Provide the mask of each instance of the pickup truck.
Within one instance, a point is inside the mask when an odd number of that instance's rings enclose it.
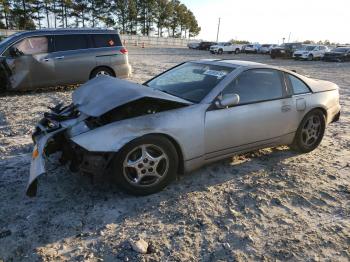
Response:
[[[241,52],[242,48],[243,45],[235,44],[230,43],[232,42],[226,42],[222,43],[219,43],[210,47],[210,52],[213,54],[222,54],[225,52],[230,54],[233,53],[237,54]]]

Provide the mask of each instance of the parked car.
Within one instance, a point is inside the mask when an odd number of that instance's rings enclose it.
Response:
[[[105,172],[109,173],[120,187],[132,194],[143,195],[154,193],[162,189],[180,173],[189,172],[206,164],[235,154],[263,148],[286,144],[301,152],[309,152],[315,149],[321,142],[327,125],[339,119],[340,111],[338,86],[330,82],[311,79],[288,70],[257,63],[233,60],[215,60],[194,61],[183,63],[153,78],[142,85],[129,81],[103,76],[91,80],[74,91],[71,104],[67,106],[58,105],[39,122],[33,135],[34,147],[27,190],[28,195],[33,196],[36,192],[37,179],[46,172],[44,159],[56,152],[61,152],[60,162],[69,166],[72,171],[80,171],[100,176]]]
[[[211,46],[217,44],[214,42],[205,42],[203,41],[202,43],[201,41],[196,49],[201,50],[210,50],[210,48]]]
[[[198,48],[200,43],[198,42],[191,42],[193,43],[188,43],[189,50],[190,49],[197,49]]]
[[[0,55],[5,56],[13,74],[11,80],[12,86],[12,90],[25,90],[60,85],[80,84],[99,75],[107,75],[121,77],[128,77],[131,73],[131,68],[128,62],[128,51],[122,44],[119,36],[117,32],[113,30],[89,29],[82,30],[68,29],[59,29],[55,30],[40,30],[21,32],[13,35],[4,40],[0,44]]]
[[[220,54],[227,53],[231,54],[233,53],[237,54],[241,51],[242,47],[242,45],[238,44],[233,44],[230,42],[221,42],[223,43],[219,43],[210,47],[210,52],[213,54]]]
[[[258,52],[260,48],[260,44],[249,44],[245,46],[245,53],[258,53]]]
[[[3,91],[7,90],[10,86],[10,84],[11,70],[10,70],[6,61],[6,57],[0,57],[0,92]]]
[[[325,53],[322,59],[325,61],[332,61],[341,62],[350,61],[350,47],[337,47],[330,51]]]
[[[285,43],[281,45],[273,48],[271,49],[270,56],[273,59],[278,57],[285,58],[291,58],[294,52],[297,50],[302,48],[302,43]]]
[[[329,51],[327,46],[321,45],[304,45],[301,49],[297,50],[293,53],[293,57],[295,60],[299,60],[298,59],[311,61],[315,59],[322,59],[322,58],[327,51]]]
[[[259,53],[264,54],[270,54],[271,49],[278,46],[279,45],[273,44],[265,44],[261,45],[261,46],[259,50]]]

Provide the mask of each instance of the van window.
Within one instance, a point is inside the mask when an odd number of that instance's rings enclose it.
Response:
[[[94,43],[94,47],[99,48],[106,47],[121,46],[121,43],[119,37],[115,35],[111,34],[95,34],[91,35],[93,43]]]
[[[73,35],[56,35],[55,38],[55,51],[65,51],[72,50],[87,49],[88,47],[88,39],[86,35],[79,34]]]
[[[25,55],[34,55],[42,53],[48,53],[48,41],[47,37],[29,37],[31,38],[26,38],[12,46],[16,48]]]

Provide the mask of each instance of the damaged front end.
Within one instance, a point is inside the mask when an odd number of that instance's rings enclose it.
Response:
[[[154,92],[149,88],[122,80],[105,77],[98,77],[82,86],[73,93],[73,103],[65,107],[61,104],[53,108],[50,108],[50,112],[44,114],[44,118],[38,123],[33,134],[34,149],[33,151],[29,179],[26,192],[28,196],[35,196],[37,191],[37,179],[46,172],[45,165],[45,158],[57,152],[61,154],[59,160],[60,164],[67,165],[72,172],[78,172],[93,174],[106,170],[112,158],[119,148],[104,148],[104,150],[93,146],[88,150],[85,145],[80,145],[75,139],[88,132],[90,145],[95,144],[108,143],[107,138],[94,137],[94,132],[112,123],[145,115],[154,114],[165,111],[179,108],[191,104],[176,98],[171,98],[166,94]],[[118,139],[119,132],[113,136],[113,139]]]

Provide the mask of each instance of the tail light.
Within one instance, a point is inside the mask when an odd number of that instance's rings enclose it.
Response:
[[[127,54],[128,52],[128,50],[124,47],[123,47],[120,49],[120,53],[123,54]]]

